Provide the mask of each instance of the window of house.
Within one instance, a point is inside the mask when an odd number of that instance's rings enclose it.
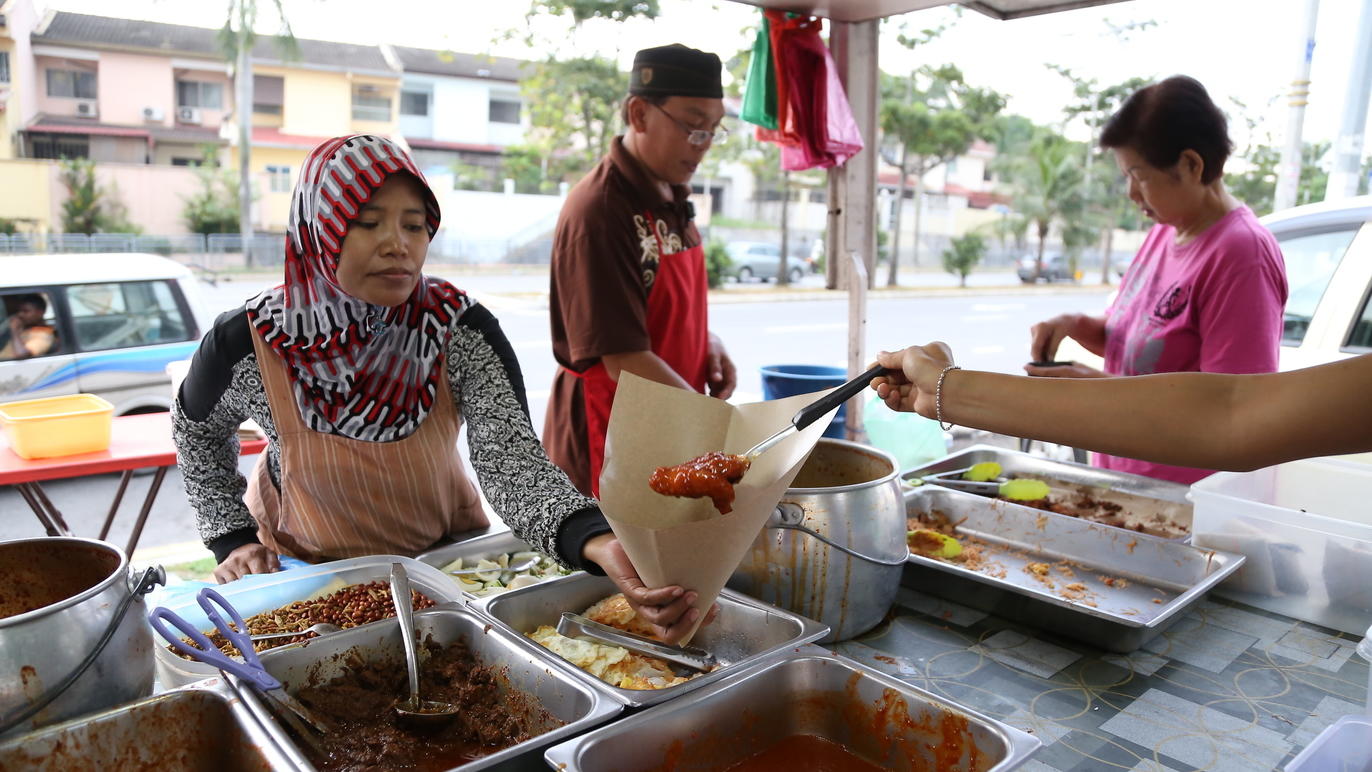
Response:
[[[77,285],[67,290],[75,338],[80,349],[86,351],[121,348],[183,341],[191,338],[193,327],[189,324],[167,281],[148,281]]]
[[[54,97],[88,99],[96,99],[96,74],[92,72],[72,70],[46,69],[47,96]]]
[[[177,106],[218,110],[222,108],[223,89],[222,84],[196,81],[176,81]]]
[[[522,105],[520,101],[507,98],[492,97],[489,102],[488,118],[491,123],[519,124]]]
[[[291,192],[291,174],[289,166],[273,165],[266,166],[269,182],[269,191],[277,193],[287,193]]]
[[[253,84],[253,112],[257,114],[274,115],[281,115],[283,111],[284,95],[284,79],[278,76],[254,75]]]
[[[201,166],[203,162],[203,158],[171,157],[171,165],[175,166],[190,167],[196,167]]]
[[[429,116],[429,93],[420,91],[401,91],[400,109],[401,115]]]
[[[1299,235],[1278,240],[1285,262],[1289,288],[1288,299],[1284,310],[1282,344],[1299,346],[1303,340],[1318,305],[1348,247],[1357,233],[1357,226],[1353,228],[1322,233]]]
[[[378,94],[360,87],[353,91],[352,102],[352,116],[354,120],[383,121],[391,121],[391,101],[389,97]]]
[[[29,133],[29,156],[38,159],[89,158],[89,137],[85,135]]]
[[[7,83],[11,82],[10,69],[9,52],[5,51],[0,51],[0,83]]]

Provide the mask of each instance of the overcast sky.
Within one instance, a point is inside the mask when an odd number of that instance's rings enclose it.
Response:
[[[1010,96],[1009,109],[1044,124],[1061,121],[1061,107],[1070,97],[1070,85],[1044,65],[1057,63],[1108,85],[1134,76],[1159,77],[1181,72],[1200,79],[1229,116],[1240,148],[1250,139],[1231,99],[1247,104],[1247,115],[1262,121],[1255,140],[1280,144],[1286,121],[1286,97],[1296,66],[1306,0],[1131,0],[1123,3],[1002,23],[966,10],[957,18],[949,9],[932,9],[894,18],[884,28],[880,58],[882,69],[901,74],[920,64],[957,63],[974,85],[992,87]],[[716,52],[725,57],[750,44],[759,11],[749,5],[717,0],[661,0],[662,15],[656,22],[590,23],[569,34],[567,22],[546,20],[535,29],[541,42],[531,48],[521,40],[498,40],[506,30],[525,29],[526,1],[507,0],[283,0],[297,36],[365,43],[387,42],[536,59],[552,53],[596,52],[617,58],[626,69],[636,49],[675,41]],[[1360,9],[1372,0],[1321,0],[1305,140],[1332,140],[1339,130]],[[47,0],[48,8],[215,27],[223,25],[222,0]],[[952,27],[933,43],[911,53],[894,41],[902,24],[913,31],[951,21]],[[1119,39],[1109,27],[1150,20],[1158,26]]]

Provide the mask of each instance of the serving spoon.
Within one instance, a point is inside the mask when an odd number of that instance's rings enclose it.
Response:
[[[409,697],[396,703],[395,709],[400,719],[415,725],[433,725],[448,721],[456,716],[459,707],[448,702],[429,700],[421,700],[419,690],[419,674],[410,582],[404,566],[398,563],[393,563],[390,577],[391,593],[400,626],[408,673]]]

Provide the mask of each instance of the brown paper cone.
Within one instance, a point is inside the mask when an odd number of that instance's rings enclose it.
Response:
[[[677,585],[697,592],[701,621],[746,553],[833,417],[829,414],[765,452],[753,464],[736,488],[733,511],[721,516],[708,498],[690,499],[663,496],[649,489],[648,481],[655,468],[682,463],[713,450],[739,454],[788,425],[796,412],[821,397],[823,392],[738,406],[624,373],[620,375],[607,433],[605,461],[600,482],[600,506],[643,582],[650,587]],[[695,634],[699,621],[682,643]]]

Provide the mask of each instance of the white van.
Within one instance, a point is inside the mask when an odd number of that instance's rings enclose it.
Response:
[[[113,404],[116,416],[167,410],[172,402],[167,363],[190,358],[212,322],[201,310],[196,280],[188,268],[171,260],[151,254],[110,253],[0,256],[0,402],[55,396],[83,392],[97,394]],[[14,330],[32,333],[32,344],[13,346]],[[10,322],[21,313],[26,321]],[[42,309],[41,322],[35,309]]]

